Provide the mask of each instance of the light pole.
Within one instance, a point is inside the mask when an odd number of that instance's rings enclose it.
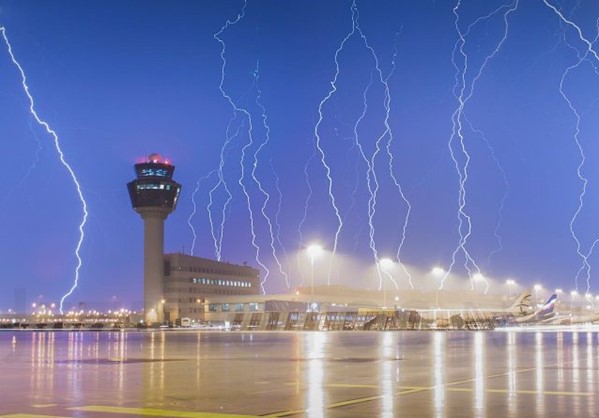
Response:
[[[512,296],[512,288],[515,284],[515,281],[512,279],[508,279],[507,278],[506,283],[508,287],[508,293],[510,300]]]
[[[393,265],[394,264],[392,260],[388,258],[384,258],[379,260],[379,264],[381,268],[381,269],[385,275],[391,275],[388,271]],[[386,279],[382,276],[383,292],[384,300],[383,305],[383,309],[386,309],[387,305]]]
[[[475,273],[477,274],[474,274],[473,278],[475,282],[475,286],[476,300],[477,309],[480,309],[479,303],[479,299],[478,284],[479,281],[484,280],[484,276],[480,273]]]
[[[445,275],[445,271],[442,267],[434,266],[432,270],[433,275],[438,279],[443,276]],[[435,297],[435,308],[439,308],[439,283],[435,283],[435,290],[436,288]]]
[[[307,249],[308,255],[310,256],[311,266],[311,291],[310,310],[314,301],[314,262],[315,258],[321,254],[323,250],[319,244],[311,244]]]
[[[534,285],[535,299],[535,304],[538,308],[539,303],[538,296],[538,291],[543,288],[542,287],[540,284],[536,284]]]

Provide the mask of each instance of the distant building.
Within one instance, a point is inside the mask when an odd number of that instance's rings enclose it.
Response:
[[[164,295],[163,312],[165,321],[174,321],[180,318],[185,317],[200,320],[204,320],[204,313],[207,309],[206,300],[215,296],[247,296],[260,294],[260,283],[259,270],[248,266],[243,266],[177,253],[164,255]]]
[[[26,288],[14,288],[13,312],[23,314],[27,313]]]

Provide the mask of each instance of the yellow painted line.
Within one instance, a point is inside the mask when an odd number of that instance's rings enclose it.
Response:
[[[336,388],[334,387],[341,388],[366,388],[373,389],[371,388],[377,389],[381,387],[378,385],[358,384],[344,384],[340,383],[338,384],[327,384],[323,386],[327,387],[331,387]]]
[[[0,418],[67,418],[69,417],[64,417],[45,415],[24,414],[12,414],[8,415],[0,415]]]
[[[434,385],[433,387],[429,386],[399,386],[398,388],[403,391],[404,390],[420,390],[418,391],[430,390],[434,388]]]
[[[292,410],[288,411],[284,411],[271,414],[262,416],[259,417],[261,418],[276,418],[285,417],[293,415],[303,414],[307,411],[305,410]]]
[[[326,384],[322,386],[325,387],[331,387],[336,388],[334,387],[343,388],[372,388],[376,389],[381,387],[379,385],[365,384],[357,384],[335,383],[329,383],[331,384]],[[299,386],[306,387],[311,386],[307,383],[304,384],[300,383],[287,383],[284,385],[291,386]]]
[[[488,389],[484,392],[493,393],[499,393],[504,394],[508,393],[512,394],[522,394],[545,395],[570,396],[592,396],[595,394],[591,392],[578,392],[556,391],[548,391],[526,390],[514,390],[516,391],[505,389]],[[447,391],[458,392],[471,392],[474,390],[471,388],[448,388]]]
[[[41,408],[54,407],[58,405],[56,404],[34,404],[36,405],[31,405],[32,407],[37,408]]]
[[[91,405],[93,406],[89,406],[69,408],[71,410],[76,410],[88,412],[116,413],[121,414],[127,414],[141,416],[179,417],[182,418],[257,418],[256,415],[232,414],[209,412],[197,412],[174,410],[169,410],[146,408],[138,408],[116,407]]]
[[[427,387],[423,387],[421,388],[415,388],[403,390],[397,393],[397,395],[411,394],[412,393],[422,392],[432,389]]]
[[[350,400],[339,402],[334,403],[327,406],[330,409],[335,408],[362,403],[380,399],[384,396],[382,395],[376,395],[378,396],[373,396],[361,398],[358,398]]]

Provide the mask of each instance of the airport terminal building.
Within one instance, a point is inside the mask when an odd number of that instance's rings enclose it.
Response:
[[[205,301],[211,298],[225,296],[251,296],[260,294],[260,283],[259,270],[245,265],[237,265],[178,253],[164,254],[163,311],[165,321],[175,321],[180,318],[185,317],[200,320],[204,320],[204,312],[210,310]]]

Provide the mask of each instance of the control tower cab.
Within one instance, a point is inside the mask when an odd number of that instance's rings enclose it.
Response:
[[[181,186],[172,179],[175,168],[172,164],[158,154],[150,154],[146,161],[135,164],[136,179],[127,184],[128,189],[133,209],[141,216],[144,221],[145,236],[144,241],[144,316],[147,324],[162,323],[164,319],[163,306],[164,302],[163,287],[164,268],[163,261],[164,234],[164,221],[171,212],[175,210]]]

